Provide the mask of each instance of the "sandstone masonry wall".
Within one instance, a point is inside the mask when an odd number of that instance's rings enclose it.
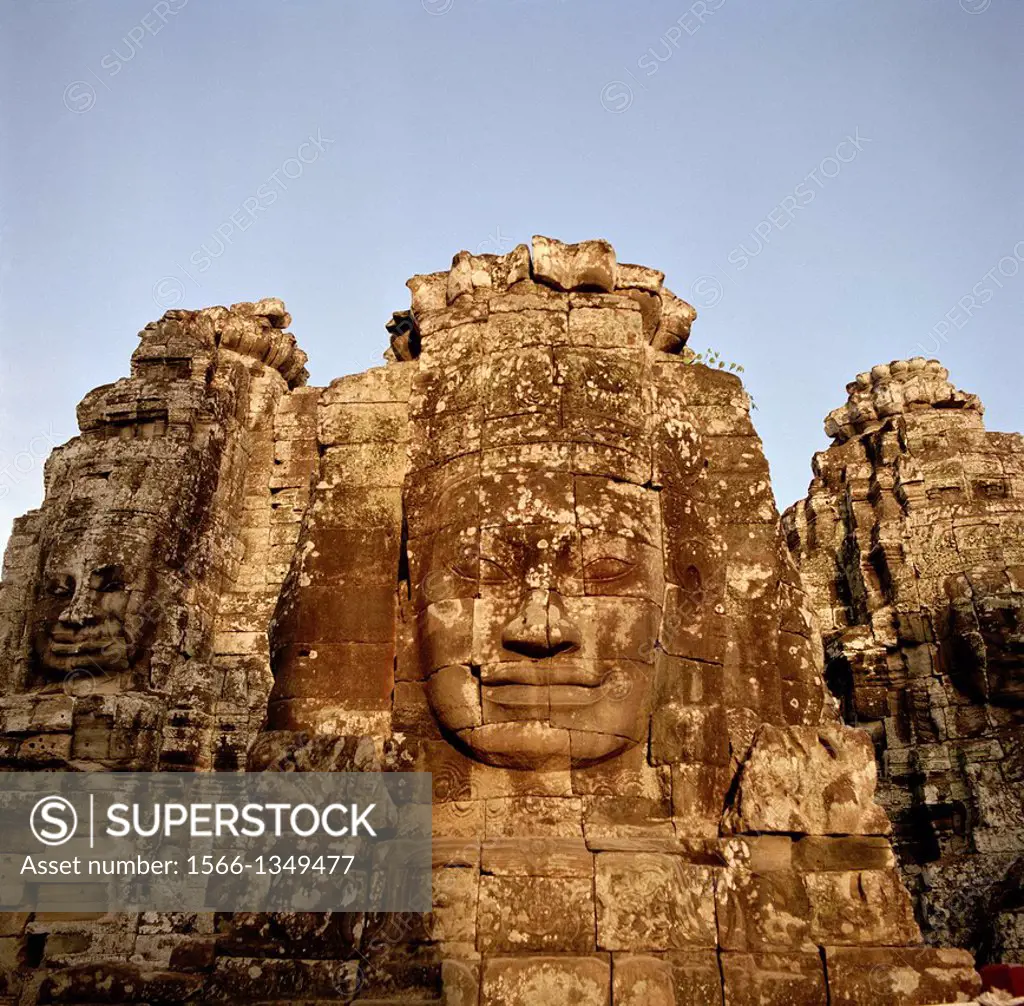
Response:
[[[541,236],[503,256],[457,255],[448,270],[411,279],[412,308],[392,316],[386,365],[310,389],[280,301],[168,313],[144,331],[130,378],[90,393],[80,408],[81,435],[53,454],[42,507],[19,522],[8,550],[0,599],[0,768],[433,772],[435,910],[426,915],[153,913],[95,918],[16,916],[0,922],[0,998],[12,1003],[339,1002],[512,1006],[721,1006],[883,1002],[903,1006],[966,999],[979,987],[969,953],[924,946],[890,844],[890,820],[874,801],[876,765],[869,735],[842,725],[824,686],[822,641],[812,606],[785,540],[744,390],[736,377],[695,364],[685,346],[696,314],[653,269],[620,263],[606,241],[568,245]],[[1003,680],[990,659],[984,680]]]

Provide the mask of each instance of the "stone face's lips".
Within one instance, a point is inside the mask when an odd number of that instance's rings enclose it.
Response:
[[[576,708],[593,704],[610,695],[602,686],[592,686],[554,685],[549,692],[549,700],[552,710]]]
[[[546,719],[546,710],[581,708],[592,705],[607,694],[601,686],[556,684],[552,685],[499,684],[501,685],[483,686],[482,695],[489,705],[499,707],[519,719],[531,718]]]
[[[546,712],[549,707],[548,686],[538,685],[503,684],[482,687],[482,697],[488,705],[498,707],[518,719],[530,718],[547,719]]]
[[[608,671],[585,661],[548,659],[528,662],[502,662],[483,665],[480,670],[481,683],[488,686],[513,685],[533,685],[540,686],[563,685],[591,689],[599,687],[607,676]]]
[[[84,639],[70,641],[51,639],[49,646],[51,653],[56,656],[74,656],[86,654],[95,654],[104,652],[117,644],[117,640],[106,638]]]

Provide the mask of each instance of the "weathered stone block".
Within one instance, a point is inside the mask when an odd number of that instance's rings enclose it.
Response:
[[[615,254],[610,244],[599,240],[570,245],[542,236],[534,236],[532,244],[533,275],[539,280],[565,291],[577,289],[612,291],[615,285]]]
[[[591,878],[594,872],[594,858],[584,840],[576,838],[519,838],[493,839],[485,841],[481,849],[481,869],[486,873],[498,876]]]
[[[793,866],[800,871],[836,871],[889,870],[895,866],[895,859],[889,839],[879,837],[843,837],[835,838],[806,836],[793,844]]]
[[[613,955],[613,973],[612,1006],[676,1006],[677,1002],[672,964],[662,957],[623,954]]]
[[[185,1002],[203,987],[203,979],[201,975],[144,970],[135,965],[110,962],[80,965],[54,972],[45,977],[39,988],[39,1001],[44,1003],[123,1002],[142,1002],[165,1003]]]
[[[865,733],[842,727],[778,727],[767,725],[759,729],[750,754],[742,768],[738,790],[723,820],[732,832],[781,832],[822,835],[835,834],[888,834],[891,828],[883,810],[873,802],[876,774],[873,746]]]
[[[811,934],[818,943],[830,942],[836,945],[861,945],[906,946],[921,942],[920,932],[914,918],[910,898],[895,869],[840,872],[808,873],[804,875],[811,907]]]
[[[431,914],[432,923],[430,933],[432,939],[444,943],[458,942],[477,943],[477,909],[481,878],[478,869],[453,867],[433,870],[433,910]]]
[[[643,318],[638,305],[631,300],[618,302],[614,308],[604,307],[576,307],[569,313],[568,334],[569,344],[575,346],[606,348],[634,348],[644,344]]]
[[[483,875],[480,884],[478,945],[483,953],[504,954],[516,952],[560,952],[583,953],[595,950],[595,932],[593,883],[591,877],[516,877]]]
[[[481,1006],[537,1006],[542,1003],[571,1003],[575,1006],[611,1006],[611,969],[609,957],[603,954],[585,957],[559,956],[537,956],[510,958],[493,958],[484,961],[483,968]]]
[[[673,950],[715,946],[714,879],[712,869],[687,865],[681,857],[644,853],[632,854],[607,852],[598,854],[596,860],[597,931],[599,948],[610,950]]]
[[[480,999],[481,967],[479,962],[474,960],[445,959],[442,963],[442,981],[444,1006],[478,1006]]]
[[[676,995],[676,1004],[691,1003],[695,1006],[723,1006],[723,989],[718,955],[715,951],[696,950],[671,952],[664,955],[664,959],[671,964]]]
[[[339,402],[324,407],[320,412],[317,438],[320,444],[326,447],[354,444],[382,442],[405,442],[408,438],[407,409],[405,403],[344,403]]]
[[[785,954],[771,953],[746,954],[722,953],[721,964],[724,981],[724,1006],[805,1006],[829,1002],[822,959],[818,953]]]
[[[572,838],[582,838],[582,803],[578,798],[544,797],[532,797],[488,799],[486,803],[486,839],[509,838],[518,836]]]
[[[676,828],[679,834],[694,837],[717,837],[727,794],[733,778],[733,772],[727,767],[714,767],[702,765],[677,764],[672,766],[672,805]]]
[[[667,764],[681,762],[723,766],[729,763],[730,756],[725,711],[721,705],[696,706],[673,703],[658,707],[652,716],[651,729],[651,759],[654,764]]]
[[[829,980],[830,1001],[837,1006],[859,1006],[863,1003],[884,1003],[888,1006],[923,1006],[927,1004],[972,1001],[980,990],[981,982],[975,970],[972,956],[966,951],[928,948],[878,948],[825,946],[824,951]]]
[[[760,873],[736,864],[719,873],[716,888],[719,942],[724,951],[813,951],[809,920],[810,904],[802,876],[791,870],[779,870]]]

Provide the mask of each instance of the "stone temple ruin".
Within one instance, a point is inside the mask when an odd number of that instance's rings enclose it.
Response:
[[[834,445],[816,456],[808,498],[788,510],[782,519],[823,627],[828,684],[841,701],[844,721],[869,731],[881,769],[878,796],[894,825],[894,844],[925,933],[932,944],[970,948],[984,960],[1024,961],[1024,474],[1024,436],[986,432],[979,399],[956,389],[939,363],[918,359],[876,367],[848,386],[849,402],[829,415],[825,428]]]
[[[434,911],[417,916],[152,913],[78,918],[52,912],[0,916],[0,1003],[444,1003],[448,1006],[778,1006],[968,1002],[980,988],[971,951],[1019,960],[1019,781],[1021,441],[983,432],[977,401],[952,390],[934,364],[898,364],[851,387],[851,404],[829,419],[838,443],[818,457],[810,497],[781,523],[740,380],[695,363],[686,345],[695,312],[651,269],[619,263],[605,241],[568,245],[540,237],[504,256],[456,255],[450,270],[411,279],[412,310],[394,314],[386,366],[311,388],[280,300],[166,314],[143,331],[129,378],[90,393],[79,408],[80,435],[50,457],[43,506],[17,521],[6,555],[0,605],[0,756],[7,771],[431,771],[434,780]]]

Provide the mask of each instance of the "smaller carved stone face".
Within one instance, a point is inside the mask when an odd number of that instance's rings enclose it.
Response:
[[[98,549],[77,540],[66,545],[58,543],[47,556],[39,589],[32,628],[32,643],[36,669],[43,678],[52,680],[79,671],[98,676],[118,674],[128,670],[137,653],[141,625],[145,621],[135,609],[142,605],[145,591],[139,590],[143,577],[135,571],[121,548],[103,556]]]
[[[954,677],[977,701],[1012,707],[1024,707],[1024,594],[1007,592],[1000,578],[988,581],[983,577],[975,577],[975,592],[970,592],[965,576],[955,576],[946,585],[951,598],[950,664]]]
[[[1024,707],[1024,598],[1017,596],[998,599],[998,603],[990,603],[979,615],[980,631],[986,647],[987,665],[987,682],[990,700],[996,704],[1005,706]]]

